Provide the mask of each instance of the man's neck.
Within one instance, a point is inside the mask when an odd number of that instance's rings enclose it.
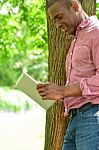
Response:
[[[82,24],[80,23],[82,22],[88,18],[90,17],[88,16],[84,11],[80,13],[79,16],[79,20],[78,25]]]

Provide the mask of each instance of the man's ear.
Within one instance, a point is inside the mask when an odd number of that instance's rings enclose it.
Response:
[[[76,12],[80,11],[79,10],[79,6],[80,6],[78,2],[76,0],[72,0],[71,3],[71,8]]]

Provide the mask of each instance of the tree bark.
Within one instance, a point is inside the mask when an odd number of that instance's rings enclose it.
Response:
[[[48,76],[48,80],[51,82],[56,83],[59,85],[64,85],[66,81],[65,64],[66,56],[71,43],[72,37],[61,31],[56,29],[54,22],[51,20],[50,19],[48,15],[47,14],[48,30],[48,48],[49,52],[48,63],[48,71],[49,75]],[[68,119],[64,117],[64,107],[63,102],[59,102],[61,101],[57,102],[46,112],[46,119],[45,138],[45,145],[44,150],[61,150],[62,148],[63,140],[65,131],[68,123]],[[96,0],[81,0],[82,5],[88,15],[94,15],[96,11]]]

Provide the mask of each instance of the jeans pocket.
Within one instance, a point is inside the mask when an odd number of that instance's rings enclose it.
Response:
[[[96,115],[95,116],[96,112],[97,114],[98,108],[95,104],[95,106],[91,106],[91,107],[83,111],[81,111],[81,116],[85,118],[91,117],[95,117]]]

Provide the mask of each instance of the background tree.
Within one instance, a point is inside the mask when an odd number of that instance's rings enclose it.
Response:
[[[0,86],[11,86],[16,83],[16,81],[21,73],[24,69],[28,71],[28,73],[38,80],[42,80],[43,81],[47,80],[47,69],[48,67],[47,62],[48,64],[47,57],[48,53],[47,48],[47,32],[46,21],[45,17],[46,17],[45,9],[44,5],[45,1],[39,0],[34,1],[32,0],[4,0],[0,0]]]
[[[48,24],[48,46],[49,50],[48,69],[49,74],[48,78],[50,82],[52,82],[56,83],[60,85],[64,85],[66,81],[65,72],[65,58],[71,43],[72,37],[59,30],[57,30],[53,21],[51,20],[50,19],[48,15],[47,14]],[[46,118],[46,123],[45,142],[45,150],[61,150],[62,148],[63,139],[65,130],[66,130],[67,122],[68,122],[67,119],[64,118],[64,107],[62,102],[56,102],[56,104],[51,108],[47,111]],[[96,12],[96,1],[94,0],[82,0],[81,2],[83,7],[88,14],[89,15],[94,15]]]

